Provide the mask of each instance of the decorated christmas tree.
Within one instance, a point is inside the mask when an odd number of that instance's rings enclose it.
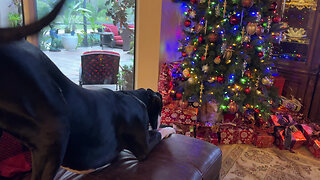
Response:
[[[184,98],[188,100],[197,102],[201,105],[208,102],[213,102],[217,104],[220,111],[233,113],[238,112],[250,111],[265,119],[268,117],[271,107],[277,105],[278,99],[278,93],[277,89],[273,87],[273,74],[276,72],[273,64],[274,59],[272,53],[274,43],[278,43],[282,31],[287,28],[286,24],[281,22],[281,17],[277,10],[277,3],[269,0],[191,0],[187,1],[183,1],[185,10],[184,26],[183,30],[185,38],[180,40],[181,64],[182,70],[181,81],[174,93],[182,93]]]

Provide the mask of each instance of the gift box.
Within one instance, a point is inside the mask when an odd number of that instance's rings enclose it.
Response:
[[[309,125],[305,124],[301,124],[300,127],[300,128],[307,140],[307,146],[308,148],[315,157],[320,158],[320,137],[315,135],[317,131],[311,124]]]
[[[185,124],[196,125],[197,117],[197,108],[192,108],[194,107],[189,106],[185,108],[181,108],[178,103],[171,103],[171,104],[164,106],[161,115],[161,122],[170,123],[181,123]]]
[[[301,131],[297,128],[297,124],[290,115],[288,116],[284,116],[280,115],[276,116],[277,115],[273,115],[269,116],[271,117],[270,123],[274,126],[275,136],[276,134],[276,139],[275,141],[277,146],[281,149],[295,149],[299,148],[302,144],[306,142],[306,139]]]
[[[283,91],[283,89],[285,82],[285,78],[281,76],[274,76],[273,79],[274,77],[274,82],[273,86],[277,88],[278,88],[279,92],[279,96],[281,96]]]
[[[201,126],[197,126],[196,137],[198,139],[200,139],[206,141],[215,145],[218,145],[219,141],[218,139],[217,128],[212,126],[207,126],[199,125]]]
[[[239,133],[238,129],[235,124],[230,123],[228,124],[225,123],[225,124],[220,125],[219,132],[220,130],[220,144],[235,144],[237,141],[238,131]]]
[[[235,133],[238,135],[235,138],[237,139],[236,143],[239,144],[252,144],[254,139],[254,130],[252,128],[248,127],[237,127]]]
[[[260,133],[256,133],[254,136],[254,143],[253,143],[256,147],[261,148],[267,148],[272,147],[275,139],[272,135],[266,132],[262,132]]]
[[[184,124],[177,123],[173,123],[173,127],[176,131],[177,134],[180,134],[192,137],[196,136],[195,135],[194,130],[195,126],[194,125]]]

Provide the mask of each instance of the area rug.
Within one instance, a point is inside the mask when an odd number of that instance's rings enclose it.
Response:
[[[225,153],[223,150],[223,156],[221,172],[220,177],[223,180],[243,180],[241,179],[250,180],[293,180],[320,180],[320,161],[302,155],[298,153],[291,153],[285,150],[280,150],[276,148],[257,148],[251,145],[247,145],[233,144]]]

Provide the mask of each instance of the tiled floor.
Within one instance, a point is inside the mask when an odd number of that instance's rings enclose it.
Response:
[[[74,83],[79,84],[79,74],[81,58],[82,53],[86,51],[93,51],[102,50],[100,46],[96,46],[92,47],[80,47],[73,51],[67,51],[63,49],[59,52],[44,51],[44,52],[57,66],[66,76],[74,82]],[[128,54],[128,52],[118,48],[111,48],[104,46],[103,50],[105,51],[109,51],[116,52],[120,54],[120,64],[121,66],[128,65],[133,65],[134,60],[134,56],[132,54]]]

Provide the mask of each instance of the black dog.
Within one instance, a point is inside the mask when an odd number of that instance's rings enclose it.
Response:
[[[25,41],[14,41],[16,36],[9,33],[6,38],[0,37],[0,113],[0,128],[10,133],[20,140],[32,151],[32,180],[45,179],[53,179],[60,165],[71,169],[80,171],[99,168],[111,162],[122,149],[129,149],[139,160],[143,160],[161,139],[161,134],[156,130],[158,117],[162,107],[161,96],[151,90],[142,90],[126,92],[116,92],[105,89],[96,91],[84,89],[75,84],[62,74],[49,58],[36,47]],[[36,28],[49,24],[41,22],[35,23],[36,27],[29,27],[32,31],[22,29],[23,36],[33,33]],[[60,2],[54,12],[49,14],[50,19],[59,9]],[[149,122],[154,130],[149,130]],[[0,32],[8,32],[5,30]]]

